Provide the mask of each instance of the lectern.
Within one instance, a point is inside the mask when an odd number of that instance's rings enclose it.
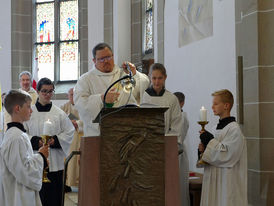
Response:
[[[109,108],[101,112],[99,120],[101,133],[100,137],[82,137],[80,149],[81,153],[80,162],[80,175],[78,205],[83,206],[179,206],[179,179],[177,137],[164,137],[164,113],[167,108],[124,108],[121,110],[117,108]]]

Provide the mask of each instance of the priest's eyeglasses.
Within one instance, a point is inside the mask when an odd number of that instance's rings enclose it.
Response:
[[[50,94],[50,95],[54,93],[56,91],[52,90],[47,90],[45,89],[40,91],[43,95]]]
[[[103,63],[103,62],[112,60],[113,56],[105,56],[107,57],[98,58],[95,60],[101,63]]]

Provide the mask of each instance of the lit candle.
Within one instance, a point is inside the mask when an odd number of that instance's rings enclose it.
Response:
[[[207,111],[204,107],[203,105],[200,110],[200,121],[207,121]]]
[[[52,124],[49,119],[45,122],[44,121],[43,135],[49,135],[50,137],[52,129]]]

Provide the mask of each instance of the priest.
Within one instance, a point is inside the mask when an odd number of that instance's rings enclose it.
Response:
[[[84,136],[96,136],[100,135],[98,123],[93,123],[93,121],[103,107],[103,100],[104,94],[108,87],[114,82],[120,78],[128,73],[126,69],[127,67],[125,62],[122,66],[123,70],[114,64],[113,54],[112,50],[108,44],[104,43],[98,43],[93,49],[93,56],[94,68],[90,71],[81,76],[77,83],[75,87],[74,96],[74,100],[76,108],[79,112],[81,121],[83,119],[84,127]],[[121,84],[117,84],[114,88],[111,89],[106,96],[106,102],[109,106],[118,107],[123,105],[127,103],[134,104],[139,104],[143,94],[145,90],[149,85],[149,81],[148,77],[144,74],[137,71],[135,66],[131,63],[127,63],[129,66],[136,84],[131,94],[123,90]]]

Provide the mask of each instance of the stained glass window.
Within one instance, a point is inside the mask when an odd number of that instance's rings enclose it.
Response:
[[[145,20],[145,53],[149,53],[152,52],[153,46],[153,0],[146,0]]]
[[[52,80],[54,79],[54,44],[45,44],[41,45],[37,45],[36,50],[37,48],[38,66],[38,77],[39,79],[45,77],[46,77]]]
[[[68,42],[64,43],[61,43],[60,46],[60,81],[72,80],[73,79],[79,75],[78,72],[79,71],[74,69],[78,66],[79,57],[78,59],[78,42],[72,42],[66,43]]]
[[[65,2],[61,2],[60,7],[60,39],[63,40],[74,40],[78,39],[78,2],[76,1],[67,1]]]
[[[37,42],[49,42],[54,41],[54,3],[49,3],[47,4],[38,4],[36,10],[36,20],[37,30],[36,28],[37,34]]]
[[[38,58],[38,78],[47,77],[56,82],[63,81],[73,81],[79,79],[79,35],[78,28],[79,30],[78,0],[36,0],[36,30],[35,34],[36,44],[35,42],[36,50],[36,55]]]
[[[36,0],[37,3],[48,2],[53,2],[55,0]]]

